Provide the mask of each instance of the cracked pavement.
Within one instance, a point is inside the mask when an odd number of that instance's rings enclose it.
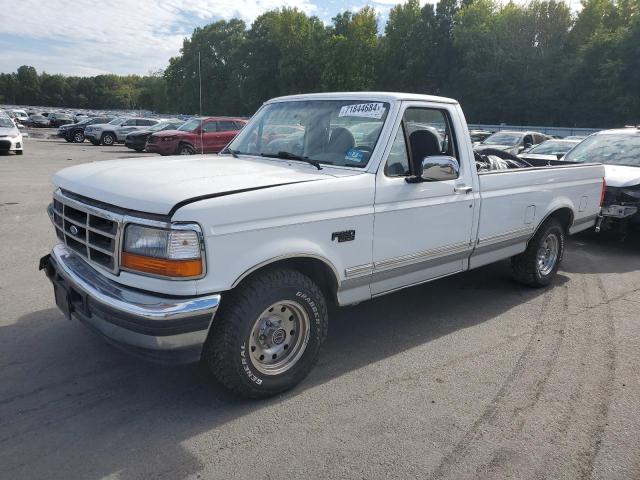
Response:
[[[112,148],[27,138],[24,156],[0,156],[0,213],[1,217],[0,336],[0,478],[49,479],[233,478],[498,479],[640,479],[640,238],[630,238],[624,243],[590,234],[570,238],[559,275],[551,288],[532,290],[511,282],[508,261],[410,289],[355,306],[331,311],[329,338],[317,366],[308,379],[291,392],[267,401],[241,401],[230,396],[198,367],[169,368],[147,363],[117,351],[77,322],[69,322],[55,309],[52,288],[36,264],[56,241],[45,210],[51,196],[50,176],[60,168],[83,162],[138,155],[118,145]]]

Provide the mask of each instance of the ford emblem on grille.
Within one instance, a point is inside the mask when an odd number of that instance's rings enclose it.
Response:
[[[69,229],[70,233],[74,234],[72,235],[77,235],[79,234],[79,230],[75,225],[71,225]]]

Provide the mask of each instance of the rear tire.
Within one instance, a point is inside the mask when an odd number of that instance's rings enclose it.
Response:
[[[520,283],[533,287],[542,287],[548,285],[554,278],[560,265],[563,256],[565,244],[565,231],[557,218],[549,218],[540,227],[529,243],[526,250],[522,253],[511,258],[512,271],[514,279]]]
[[[214,321],[203,351],[202,360],[216,378],[226,387],[239,396],[251,398],[266,398],[291,389],[306,377],[315,364],[321,347],[327,335],[328,321],[326,302],[319,287],[308,277],[294,270],[282,269],[259,273],[237,289],[227,294]]]
[[[15,155],[23,155],[23,150],[18,150],[14,152],[17,154]]]
[[[100,144],[100,142],[96,140],[90,140],[91,144],[95,146],[99,146]]]
[[[139,148],[134,148],[135,151],[140,153],[141,152],[145,151],[144,150],[144,148],[141,148],[137,147]]]

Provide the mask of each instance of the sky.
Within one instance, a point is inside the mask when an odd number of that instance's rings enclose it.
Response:
[[[87,76],[106,73],[127,74],[146,74],[163,69],[167,66],[169,58],[178,54],[184,38],[190,36],[194,28],[222,19],[241,18],[249,24],[261,13],[283,6],[295,7],[308,14],[317,16],[328,25],[337,13],[347,10],[356,11],[366,5],[372,6],[379,15],[379,24],[383,25],[392,6],[405,0],[143,0],[0,0],[2,19],[0,26],[0,72],[15,72],[20,65],[32,65],[40,72]],[[420,0],[423,4],[435,0]]]

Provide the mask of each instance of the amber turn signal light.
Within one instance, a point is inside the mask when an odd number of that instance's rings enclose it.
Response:
[[[152,274],[170,277],[196,277],[202,275],[202,263],[200,259],[180,260],[172,260],[138,255],[126,252],[122,252],[121,259],[121,266],[129,269]]]

